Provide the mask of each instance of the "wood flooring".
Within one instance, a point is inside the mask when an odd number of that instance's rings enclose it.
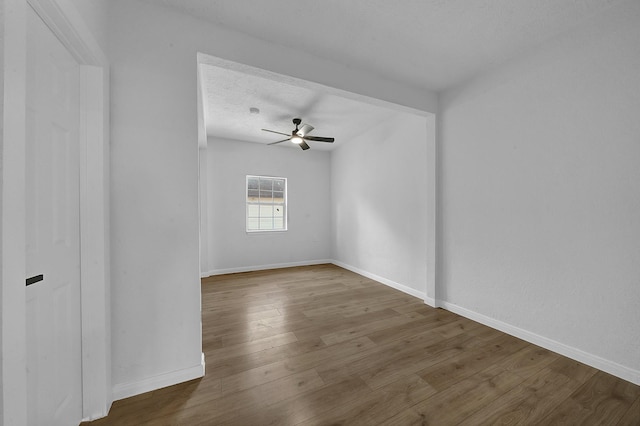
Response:
[[[400,426],[419,425],[640,425],[640,387],[585,365],[441,309],[430,308],[420,300],[331,264],[209,277],[202,280],[203,349],[206,359],[206,377],[115,402],[108,417],[86,424],[93,426],[115,425],[396,425]]]

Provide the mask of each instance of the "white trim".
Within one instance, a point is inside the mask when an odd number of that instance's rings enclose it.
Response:
[[[255,76],[318,92],[345,98],[371,105],[378,106],[421,116],[428,116],[436,113],[429,110],[412,107],[399,103],[371,96],[308,80],[303,79],[242,63],[230,60],[204,53],[198,51],[197,56],[197,61],[199,65],[207,65],[221,68],[253,76]],[[438,108],[433,108],[434,112]]]
[[[80,199],[82,263],[81,268],[83,383],[83,418],[107,413],[111,403],[109,307],[108,180],[108,67],[106,57],[70,0],[5,0],[5,44],[4,107],[3,188],[2,313],[2,349],[11,347],[10,351],[3,350],[3,408],[2,419],[5,424],[26,424],[26,378],[24,363],[26,356],[24,281],[25,275],[24,220],[24,166],[24,125],[26,118],[25,96],[26,90],[25,72],[26,66],[26,8],[30,5],[75,58],[81,69],[81,166]],[[13,361],[15,357],[21,358],[20,364]]]
[[[199,193],[198,200],[199,230],[198,238],[199,240],[199,269],[200,275],[204,271],[208,270],[209,266],[208,255],[209,250],[208,231],[208,183],[207,176],[208,172],[207,167],[207,152],[206,148],[198,148],[198,189]]]
[[[203,352],[200,364],[192,367],[175,371],[154,376],[149,378],[134,382],[118,384],[113,387],[114,400],[119,400],[173,385],[202,377],[205,375],[205,357]]]
[[[25,0],[5,0],[3,13],[0,19],[4,19],[4,58],[2,78],[3,90],[3,137],[1,147],[2,199],[1,207],[2,233],[0,296],[1,334],[1,385],[0,424],[9,425],[27,425],[26,347],[25,252],[25,166],[26,114],[26,55],[27,35],[26,30],[27,6]]]
[[[26,0],[41,18],[80,64],[106,67],[108,64],[106,57],[80,15],[70,0]]]
[[[437,266],[438,251],[437,234],[438,230],[437,225],[438,214],[436,206],[437,204],[436,200],[438,187],[437,162],[437,152],[436,115],[426,117],[427,151],[426,163],[427,179],[426,196],[427,200],[426,209],[426,219],[427,223],[426,232],[427,236],[426,241],[427,250],[426,267],[427,265],[426,294],[425,300],[431,307],[438,307],[437,302],[438,298],[437,277]]]
[[[109,270],[109,246],[108,133],[109,76],[107,59],[77,10],[69,0],[27,0],[41,18],[80,64],[81,74],[81,109],[80,124],[81,170],[80,181],[81,299],[83,409],[82,418],[99,418],[107,414],[113,400],[111,388]]]
[[[429,184],[427,190],[427,256],[425,260],[427,267],[427,279],[425,284],[424,293],[419,291],[411,294],[424,299],[427,303],[433,302],[432,306],[437,307],[438,299],[438,263],[440,255],[439,248],[441,244],[439,232],[437,225],[439,221],[438,194],[438,156],[436,127],[439,123],[437,115],[439,111],[436,98],[433,109],[411,107],[391,101],[295,77],[204,53],[197,52],[198,78],[200,78],[201,67],[205,65],[217,67],[298,87],[321,93],[333,95],[363,103],[382,107],[401,112],[427,117],[427,157],[424,164],[427,169]],[[216,275],[216,270],[208,272],[203,271],[206,265],[201,265],[201,276]],[[415,292],[410,288],[397,283],[399,290],[407,292],[402,288]],[[206,145],[206,138],[198,140],[200,146]],[[210,243],[205,240],[200,246],[202,250]],[[199,138],[203,125],[199,122]],[[206,213],[207,206],[202,206],[201,211]],[[202,120],[205,120],[207,112],[203,111]],[[204,99],[199,99],[199,104]],[[201,174],[198,179],[203,179]],[[198,90],[198,96],[202,95]]]
[[[197,65],[197,117],[198,145],[199,149],[206,149],[208,144],[207,139],[208,139],[207,134],[206,124],[208,120],[208,101],[205,105],[204,101],[207,97],[205,91],[204,85],[202,82],[203,78],[201,65],[198,60]]]
[[[340,261],[334,260],[330,262],[335,265],[343,268],[381,283],[398,290],[415,297],[422,299],[423,301],[427,299],[426,293],[416,290],[408,286],[396,282],[361,269],[351,265],[349,265]]]
[[[606,372],[640,386],[640,371],[624,366],[559,342],[506,323],[448,302],[440,301],[441,306],[446,309],[457,314],[490,327],[552,351]]]
[[[323,264],[330,264],[335,262],[327,259],[321,259],[319,260],[313,260],[296,262],[282,263],[277,264],[255,265],[251,266],[220,269],[215,269],[201,274],[201,278],[205,278],[211,276],[245,272],[251,272],[255,271],[277,269],[302,266],[307,266]]]
[[[101,67],[81,65],[81,113],[80,150],[81,156],[80,177],[81,265],[81,299],[83,413],[84,419],[95,419],[105,416],[109,411],[112,401],[110,365],[110,351],[109,238],[108,131],[108,94],[106,84],[105,70]]]

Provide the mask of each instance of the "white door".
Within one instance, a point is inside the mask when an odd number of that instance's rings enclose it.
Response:
[[[27,84],[27,145],[26,186],[27,208],[26,255],[27,277],[34,277],[26,288],[27,308],[27,397],[29,425],[77,425],[82,417],[81,362],[79,210],[79,65],[34,11],[28,7]]]

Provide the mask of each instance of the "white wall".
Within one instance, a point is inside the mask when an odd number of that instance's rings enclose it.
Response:
[[[208,271],[202,271],[206,275],[289,265],[327,262],[331,257],[330,172],[330,152],[315,150],[303,151],[296,147],[270,146],[253,143],[210,138],[207,153],[208,238],[209,244]],[[287,178],[288,192],[288,230],[284,232],[247,233],[245,229],[246,178],[248,174],[283,177]]]
[[[4,0],[0,1],[0,90],[0,119],[0,168],[2,163],[4,130],[4,22],[5,18],[4,11]],[[3,176],[2,170],[0,169],[0,241],[2,241],[2,220],[3,186],[2,182]],[[3,331],[2,322],[4,318],[0,314],[0,353],[3,353],[3,344],[4,340],[2,335]],[[4,419],[4,398],[0,396],[0,419]],[[3,261],[2,250],[2,244],[0,244],[0,277],[2,276]],[[3,363],[0,363],[0,383],[3,383]],[[2,301],[3,290],[0,286],[0,307],[3,306]],[[0,285],[2,285],[0,278]]]
[[[108,0],[58,0],[58,4],[67,14],[66,20],[73,20],[74,30],[83,40],[82,53],[84,64],[89,66],[82,67],[83,94],[82,98],[86,109],[83,132],[88,139],[83,141],[81,175],[82,219],[81,245],[82,255],[82,298],[83,314],[82,318],[83,354],[83,417],[92,419],[105,415],[113,402],[111,360],[110,234],[110,157],[109,134],[109,62],[106,56],[107,45]]]
[[[639,216],[637,128],[638,104],[638,30],[632,25],[639,20],[634,9],[609,18],[609,22],[587,29],[584,36],[547,47],[468,86],[443,94],[441,160],[442,276],[437,290],[441,299],[590,354],[638,372],[638,292]],[[158,6],[129,0],[114,0],[110,5],[109,43],[112,66],[112,139],[113,343],[114,383],[125,385],[200,365],[196,97],[196,55],[197,51],[431,112],[436,103],[433,94],[398,85],[319,58],[216,27]],[[420,247],[423,214],[413,217],[411,212],[426,208],[420,200],[414,209],[398,208],[413,203],[412,192],[392,186],[393,179],[404,182],[425,179],[421,170],[427,151],[416,139],[387,137],[360,138],[333,154],[334,258],[415,291],[424,292],[426,248]],[[380,201],[363,176],[371,178],[393,197],[393,204]],[[380,149],[358,151],[355,147],[369,144]],[[356,205],[350,198],[354,194],[363,197]],[[298,61],[286,61],[295,54]]]
[[[113,380],[116,398],[154,388],[174,380],[178,382],[198,370],[201,350],[198,227],[198,176],[196,54],[200,52],[276,72],[416,108],[435,110],[436,97],[431,93],[404,86],[296,51],[214,26],[157,5],[130,0],[114,0],[109,2],[108,38],[112,88],[111,96],[112,186],[111,234],[112,240],[112,338]],[[292,63],[288,59],[295,55],[297,60]]]
[[[199,143],[199,153],[198,157],[199,163],[199,228],[200,266],[201,277],[208,277],[209,265],[209,243],[208,206],[208,160],[207,147]]]
[[[426,298],[427,278],[427,121],[425,117],[390,112],[390,119],[367,131],[332,153],[332,183],[333,255],[338,264],[381,280],[386,283],[422,298]]]
[[[11,424],[23,424],[26,420],[26,379],[24,365],[25,336],[24,331],[24,286],[18,285],[24,278],[24,220],[24,153],[25,87],[24,72],[26,49],[26,1],[17,0],[2,2],[9,19],[5,20],[6,68],[7,73],[3,75],[3,87],[7,89],[2,100],[11,106],[2,112],[9,115],[2,133],[13,143],[3,145],[3,184],[9,186],[11,198],[3,198],[3,252],[2,307],[3,348],[12,348],[2,353],[3,369],[2,379],[3,401],[2,419]],[[102,66],[107,64],[94,39],[94,25],[85,23],[83,13],[79,13],[70,2],[37,0],[29,2],[51,25],[67,46],[75,52],[82,65],[82,101],[87,108],[81,118],[85,136],[91,139],[89,143],[83,144],[85,163],[95,167],[82,173],[81,184],[93,184],[91,209],[86,209],[87,203],[81,201],[82,216],[96,227],[86,234],[83,230],[83,285],[85,281],[86,264],[91,263],[94,271],[104,266],[105,254],[102,250],[102,257],[96,258],[94,250],[89,253],[84,249],[85,242],[91,244],[93,249],[103,249],[108,243],[105,239],[107,226],[101,209],[104,205],[105,164],[101,151],[96,153],[93,148],[101,147],[106,133],[102,113],[103,103],[92,104],[98,97],[93,89],[100,92],[100,99],[104,99]],[[102,410],[109,404],[110,387],[105,378],[108,361],[105,356],[106,339],[104,332],[108,300],[105,300],[105,286],[109,278],[102,268],[103,276],[87,275],[96,281],[91,280],[90,291],[83,292],[83,305],[87,298],[102,291],[102,299],[97,302],[98,310],[90,309],[92,324],[83,320],[83,367],[94,380],[93,389],[83,388],[83,409],[91,411],[99,404]],[[104,12],[94,13],[95,21],[107,22]],[[94,343],[103,339],[100,349]],[[94,326],[99,323],[103,326],[99,329]],[[101,401],[94,399],[99,394]],[[89,367],[97,366],[97,371]]]
[[[640,382],[640,61],[640,2],[629,2],[556,41],[461,88],[446,92],[441,99],[441,169],[443,258],[439,291],[443,300],[470,313],[527,336],[556,349],[631,380]]]
[[[162,20],[133,7],[132,2],[118,2],[110,9],[109,38],[111,69],[111,143],[112,208],[111,215],[112,247],[112,367],[114,390],[116,399],[197,376],[201,360],[200,301],[198,245],[197,140],[196,117],[195,51],[179,43],[172,45],[172,38],[180,39],[187,31],[164,31]]]
[[[107,52],[107,21],[106,17],[108,12],[108,0],[69,0],[77,10],[103,52]]]

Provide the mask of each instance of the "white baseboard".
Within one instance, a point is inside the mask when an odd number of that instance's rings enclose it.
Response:
[[[503,332],[575,360],[613,375],[640,386],[640,371],[635,370],[559,342],[489,317],[448,302],[439,301],[440,306],[450,311],[472,320]]]
[[[320,259],[318,260],[314,260],[294,262],[273,264],[259,265],[240,267],[221,269],[217,269],[201,273],[201,278],[205,278],[211,276],[235,273],[246,272],[284,268],[302,266],[306,266],[322,264],[333,263],[331,260],[325,259]]]
[[[188,368],[159,375],[138,381],[114,385],[113,390],[113,397],[114,401],[126,398],[147,392],[184,382],[198,378],[203,377],[205,373],[205,359],[203,352],[201,360],[201,364]]]
[[[346,264],[340,261],[332,260],[330,263],[343,268],[381,283],[398,290],[415,297],[419,298],[424,301],[428,300],[427,299],[426,293],[419,291],[407,286],[369,272],[358,268],[351,265]],[[428,299],[432,301],[434,299]]]

